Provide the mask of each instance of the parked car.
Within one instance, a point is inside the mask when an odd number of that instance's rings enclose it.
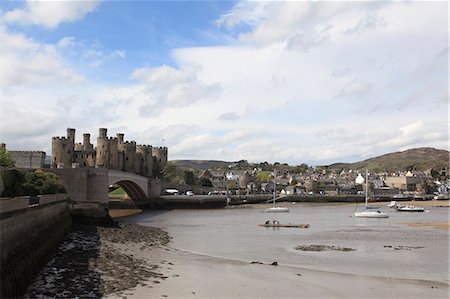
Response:
[[[189,196],[193,196],[194,195],[193,191],[186,191],[186,195]]]

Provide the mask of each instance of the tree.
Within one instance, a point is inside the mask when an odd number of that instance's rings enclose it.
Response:
[[[25,181],[23,184],[23,186],[26,191],[28,195],[36,195],[49,194],[64,193],[65,189],[61,180],[55,174],[46,172],[40,169],[38,169],[33,172],[27,172],[25,175]]]
[[[164,168],[163,171],[163,179],[166,181],[170,182],[174,182],[177,178],[178,174],[178,170],[176,165],[172,163],[167,163]]]
[[[183,179],[185,184],[190,185],[195,185],[196,183],[196,178],[195,174],[191,171],[189,170],[184,170],[183,173]]]
[[[199,185],[207,187],[213,187],[213,185],[211,181],[212,180],[210,180],[207,178],[201,178],[199,182]]]
[[[15,165],[15,163],[13,159],[12,158],[11,153],[7,151],[3,148],[0,148],[0,166],[8,168],[13,168]]]

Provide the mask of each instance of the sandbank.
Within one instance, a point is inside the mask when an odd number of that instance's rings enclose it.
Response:
[[[179,250],[168,247],[152,248],[151,257],[142,252],[133,252],[133,255],[141,259],[150,259],[154,262],[160,261],[160,267],[167,279],[157,285],[139,286],[117,295],[113,294],[107,298],[122,298],[126,296],[130,298],[274,298],[448,298],[448,283],[423,280],[414,280],[385,277],[365,276],[313,270],[280,264],[276,266],[271,265],[272,261],[265,261],[254,263],[248,261],[234,260],[208,256]]]

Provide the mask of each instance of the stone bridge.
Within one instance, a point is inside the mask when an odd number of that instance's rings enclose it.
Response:
[[[74,209],[87,209],[94,213],[104,214],[108,209],[108,195],[110,186],[116,184],[124,189],[133,201],[137,204],[145,204],[150,203],[152,198],[158,198],[161,194],[161,182],[159,179],[149,178],[132,173],[111,170],[99,168],[68,168],[64,169],[50,169],[49,171],[59,176],[63,181],[72,203]],[[96,215],[88,215],[91,216],[98,216]]]

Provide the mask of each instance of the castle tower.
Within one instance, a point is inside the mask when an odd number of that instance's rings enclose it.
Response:
[[[74,144],[75,141],[75,129],[73,128],[67,128],[67,139],[72,139]]]
[[[86,151],[91,151],[93,150],[93,146],[90,142],[90,134],[88,133],[84,133],[83,136],[83,150]]]
[[[107,129],[105,128],[100,128],[99,131],[99,135],[97,138],[96,159],[96,161],[95,166],[101,168],[109,168],[109,147],[107,135]]]
[[[109,159],[109,163],[108,161],[109,167],[107,168],[114,170],[119,170],[119,166],[118,147],[118,139],[114,137],[110,137],[112,138],[108,138]]]
[[[149,177],[153,176],[153,165],[152,146],[150,145],[137,145],[136,149],[136,153],[135,170],[138,174]]]
[[[148,146],[147,156],[146,161],[146,174],[143,174],[148,177],[152,177],[153,175],[153,164],[154,166],[153,158],[152,154],[153,150],[152,146]]]
[[[152,149],[153,163],[153,175],[158,177],[165,166],[168,160],[168,152],[167,147],[153,147]]]
[[[124,153],[124,134],[122,133],[117,133],[118,147],[118,169],[122,171],[124,170],[124,158],[125,160]]]
[[[71,168],[73,151],[74,151],[74,146],[73,139],[69,139],[65,137],[52,137],[52,151],[51,164],[51,168]]]
[[[135,172],[135,168],[136,148],[136,142],[134,141],[126,141],[124,144],[124,171],[131,172]]]

